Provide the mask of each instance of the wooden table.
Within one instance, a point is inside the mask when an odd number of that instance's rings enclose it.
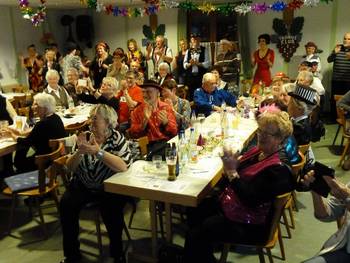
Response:
[[[165,203],[166,230],[166,238],[168,242],[172,242],[171,225],[171,204],[176,204],[193,207],[197,206],[204,197],[210,192],[220,179],[222,174],[222,162],[216,151],[213,152],[199,158],[198,163],[189,163],[181,171],[176,181],[171,182],[167,180],[167,167],[165,163],[162,164],[161,169],[156,169],[151,162],[141,161],[137,161],[131,165],[128,171],[116,174],[103,182],[106,192],[116,193],[150,200],[150,213],[152,240],[152,257],[142,257],[141,259],[148,262],[156,262],[157,254],[157,221],[155,205],[156,201],[160,201]],[[238,129],[232,129],[231,134],[231,138],[236,145],[245,146],[254,135],[257,128],[256,120],[241,119]],[[202,132],[210,133],[213,137],[217,133],[221,133],[219,114],[213,114],[207,118],[202,126]],[[176,141],[178,138],[174,138],[170,141]]]
[[[62,115],[64,114],[59,114],[63,122],[64,126],[67,126],[71,124],[84,122],[88,119],[90,111],[93,106],[94,105],[88,104],[83,104],[85,105],[78,106],[76,110],[76,114],[70,118],[66,118]],[[9,138],[0,138],[0,157],[13,152],[16,151],[17,143],[17,142],[12,140]],[[19,93],[13,93],[16,94],[21,94]]]

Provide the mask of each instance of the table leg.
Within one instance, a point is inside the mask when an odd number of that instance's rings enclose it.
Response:
[[[165,203],[165,208],[166,226],[166,240],[168,243],[172,243],[172,215],[171,204],[169,203]]]
[[[150,210],[151,231],[152,243],[152,257],[157,258],[157,224],[156,207],[156,203],[154,200],[150,200],[150,204],[149,202],[150,207],[149,212]]]

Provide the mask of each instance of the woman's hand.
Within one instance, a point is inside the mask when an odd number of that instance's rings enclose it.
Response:
[[[83,132],[79,134],[77,141],[78,149],[79,153],[84,154],[88,154],[95,155],[100,150],[100,146],[97,143],[93,134],[89,132]],[[90,138],[88,140],[87,138],[88,134],[90,134]]]
[[[240,155],[238,151],[233,151],[233,149],[228,147],[224,146],[223,151],[222,162],[223,160],[224,171],[226,175],[228,178],[233,177],[238,177],[237,169],[239,164],[239,157]]]

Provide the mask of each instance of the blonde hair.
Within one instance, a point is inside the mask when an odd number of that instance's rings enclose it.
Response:
[[[119,86],[118,82],[115,78],[111,77],[104,77],[102,81],[102,83],[110,84],[111,85],[111,89],[115,92],[117,91]]]
[[[259,116],[257,121],[259,126],[259,127],[266,126],[273,126],[277,128],[277,132],[276,132],[275,136],[283,140],[292,135],[293,131],[293,126],[288,113],[283,111],[279,112],[276,112],[272,113],[268,112],[265,112],[260,115]]]
[[[91,109],[90,113],[90,117],[94,116],[94,115],[98,114],[103,118],[104,118],[110,128],[113,129],[117,126],[118,122],[118,116],[115,110],[111,107],[105,104],[98,104]]]

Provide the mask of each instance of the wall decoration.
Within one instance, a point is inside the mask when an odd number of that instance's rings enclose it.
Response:
[[[19,0],[19,5],[22,15],[23,18],[26,19],[30,20],[33,25],[37,27],[38,26],[43,22],[45,21],[46,15],[46,0],[40,0],[40,5],[35,9],[31,7],[30,8],[30,4],[28,0]]]
[[[271,38],[272,43],[276,43],[279,51],[282,55],[285,61],[288,63],[298,47],[302,37],[302,33],[301,33],[304,23],[304,17],[297,17],[292,19],[292,21],[290,25],[285,22],[284,20],[276,18],[273,21],[273,28],[277,35],[272,35]]]

